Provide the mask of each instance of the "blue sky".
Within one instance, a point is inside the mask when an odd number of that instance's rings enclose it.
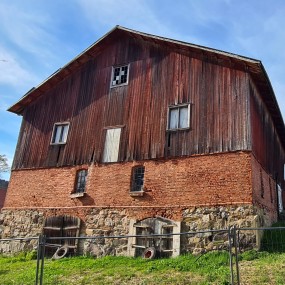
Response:
[[[6,154],[11,165],[21,122],[21,117],[6,111],[8,107],[14,104],[31,88],[38,85],[56,70],[64,65],[114,27],[118,25],[144,32],[214,48],[261,60],[271,81],[279,106],[284,117],[285,107],[285,0],[179,0],[71,0],[1,0],[0,5],[0,154]],[[3,174],[3,178],[8,179],[10,174]]]

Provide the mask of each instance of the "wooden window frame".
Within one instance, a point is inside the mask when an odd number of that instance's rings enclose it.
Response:
[[[68,136],[69,132],[70,124],[69,122],[56,122],[53,127],[51,140],[50,143],[52,145],[62,145],[67,143]],[[57,136],[57,132],[59,127],[63,127],[63,129],[61,131],[60,137],[58,141],[56,140]],[[67,127],[66,135],[64,140],[62,140],[63,132],[64,134],[64,128]]]
[[[171,105],[168,107],[167,122],[167,131],[171,131],[186,130],[190,129],[190,122],[191,108],[191,104],[189,103],[182,103],[184,104]],[[171,110],[178,109],[178,112],[181,108],[185,108],[186,107],[188,108],[187,113],[188,118],[187,119],[187,127],[181,128],[179,126],[176,128],[170,128],[170,120]],[[180,112],[178,115],[178,124],[179,122],[180,116]]]
[[[112,73],[111,77],[110,88],[113,88],[121,86],[128,85],[129,80],[130,64],[126,64],[124,65],[113,66],[112,69]],[[115,84],[113,84],[114,80],[114,74],[117,68],[121,74],[122,68],[125,68],[123,67],[127,67],[126,82]],[[121,76],[122,76],[120,73],[119,77],[120,75],[120,80],[118,81],[121,81]]]

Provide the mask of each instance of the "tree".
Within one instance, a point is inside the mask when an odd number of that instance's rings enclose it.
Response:
[[[10,168],[9,167],[7,159],[5,155],[1,155],[0,153],[0,175],[3,172],[8,172]]]

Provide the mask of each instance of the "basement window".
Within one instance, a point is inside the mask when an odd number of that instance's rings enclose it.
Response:
[[[190,104],[183,104],[179,105],[169,106],[168,115],[168,124],[167,129],[169,130],[173,130],[188,129],[190,126]]]
[[[51,141],[51,144],[64,144],[66,143],[69,129],[69,123],[67,122],[63,122],[65,123],[55,123],[53,129],[53,133]]]
[[[122,85],[126,85],[128,84],[129,66],[130,65],[123,65],[125,66],[121,66],[113,67],[112,72],[111,88],[112,87],[120,86]]]
[[[144,184],[144,179],[145,167],[140,165],[141,166],[136,166],[132,168],[132,174],[131,185],[131,189],[130,193],[131,195],[134,194],[142,193],[143,192]]]
[[[137,236],[131,239],[129,245],[130,255],[135,256],[142,256],[145,249],[150,248],[155,248],[155,250],[160,257],[173,257],[179,255],[180,251],[180,236],[174,234],[180,232],[180,223],[176,222],[160,217],[148,218],[130,225],[130,234],[137,235]]]

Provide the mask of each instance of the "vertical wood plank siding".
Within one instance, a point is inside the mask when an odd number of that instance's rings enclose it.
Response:
[[[269,174],[283,187],[284,185],[284,164],[285,156],[284,151],[273,122],[264,103],[261,99],[257,90],[257,89],[252,81],[250,83],[250,110],[251,118],[252,140],[252,149],[253,153],[257,159]]]
[[[26,108],[23,115],[23,121],[14,162],[13,169],[71,165],[102,161],[106,128],[119,125],[123,126],[119,154],[119,161],[139,160],[207,153],[246,150],[251,148],[249,120],[249,79],[247,73],[208,62],[206,57],[204,61],[196,59],[188,51],[179,52],[160,45],[129,37],[124,37],[106,47],[96,58],[92,58],[80,69],[59,83]],[[191,121],[189,130],[167,132],[167,123],[168,105],[191,103]],[[130,64],[128,85],[110,88],[112,65]],[[55,122],[71,122],[66,145],[50,145],[53,127]]]

